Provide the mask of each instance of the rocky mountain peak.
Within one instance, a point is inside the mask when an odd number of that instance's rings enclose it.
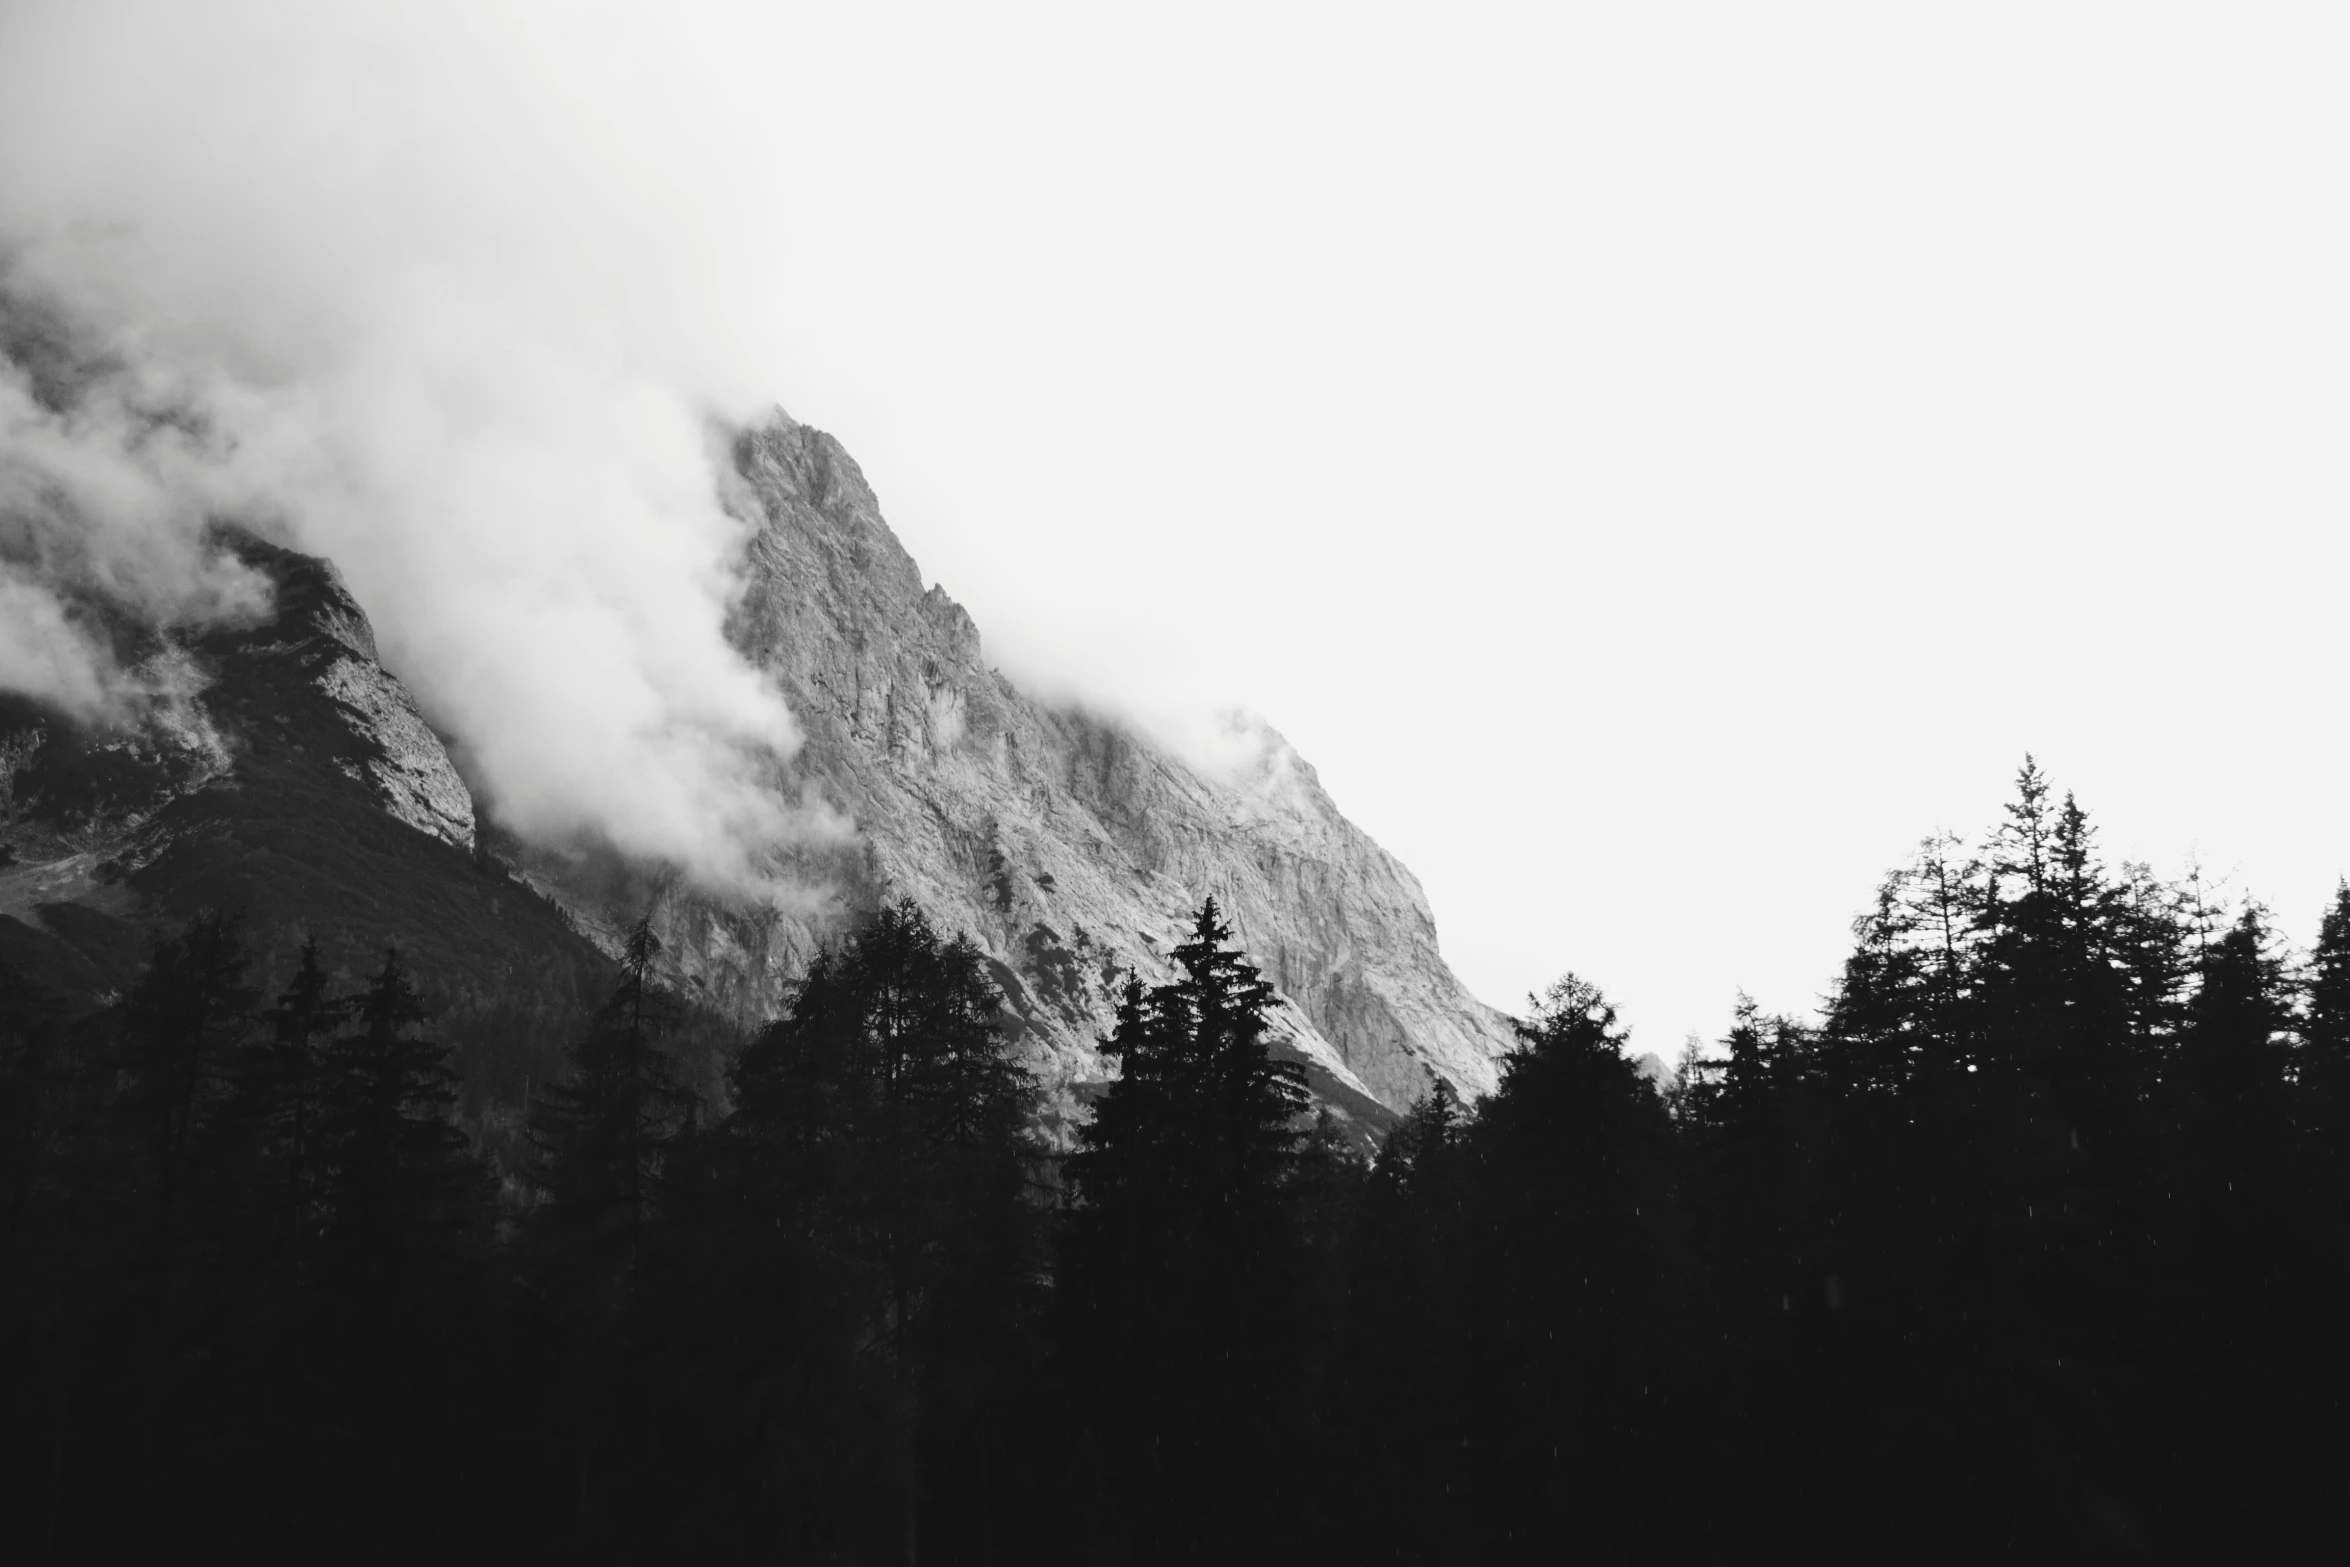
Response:
[[[1372,1121],[1410,1104],[1439,1076],[1470,1096],[1491,1089],[1510,1022],[1469,995],[1441,961],[1433,919],[1416,879],[1337,810],[1310,765],[1261,719],[1234,719],[1214,762],[1192,762],[1120,719],[1035,700],[985,664],[979,628],[940,587],[927,588],[854,460],[827,434],[780,415],[740,434],[734,449],[743,502],[757,521],[731,637],[781,688],[807,738],[790,785],[820,795],[856,824],[859,852],[823,871],[839,917],[764,914],[681,889],[669,892],[655,915],[683,984],[757,1017],[779,1005],[797,958],[859,908],[911,897],[944,929],[969,931],[984,949],[1034,1058],[1050,1080],[1073,1093],[1108,1071],[1096,1048],[1125,972],[1163,979],[1185,915],[1211,892],[1282,994],[1279,1047],[1304,1062],[1325,1100]],[[592,929],[624,924],[628,912],[551,858],[533,867]]]
[[[527,982],[549,1010],[594,983],[594,952],[651,909],[671,982],[705,1011],[749,1027],[778,1012],[810,953],[867,910],[905,898],[982,947],[1023,1047],[1066,1117],[1111,1070],[1097,1049],[1126,974],[1163,980],[1189,913],[1210,894],[1279,991],[1276,1048],[1304,1064],[1318,1094],[1368,1135],[1442,1079],[1467,1096],[1491,1089],[1512,1025],[1466,992],[1443,962],[1427,901],[1411,873],[1344,817],[1296,748],[1260,719],[1234,717],[1202,756],[1185,755],[1116,717],[1038,700],[988,666],[974,619],[940,587],[927,587],[856,463],[831,436],[778,414],[735,440],[732,503],[753,524],[730,639],[783,693],[806,743],[770,784],[795,804],[821,803],[854,826],[853,838],[772,846],[772,870],[791,895],[758,900],[697,890],[671,870],[567,846],[499,844],[517,858],[521,883],[481,847],[473,799],[442,742],[380,659],[366,612],[332,565],[244,536],[231,545],[273,590],[266,616],[166,646],[185,667],[155,711],[117,734],[80,730],[15,699],[0,699],[0,944],[85,987],[136,962],[146,928],[201,907],[241,903],[271,932],[335,932],[352,952],[389,939],[439,956],[470,992]],[[524,981],[519,951],[553,978]]]

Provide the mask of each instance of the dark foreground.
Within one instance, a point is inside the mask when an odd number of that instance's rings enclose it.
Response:
[[[345,977],[307,961],[265,996],[232,915],[204,916],[158,947],[135,988],[93,1010],[0,974],[0,1552],[11,1562],[2223,1561],[2339,1555],[2350,1292],[2350,891],[2326,914],[2314,952],[2289,963],[2257,908],[2221,913],[2198,889],[2099,865],[2085,818],[2028,770],[2005,822],[1977,851],[1937,841],[1886,884],[1817,1028],[1739,1008],[1727,1039],[1662,1098],[1634,1072],[1599,993],[1570,979],[1543,998],[1495,1095],[1471,1109],[1432,1093],[1368,1165],[1260,1039],[1265,986],[1204,908],[1173,985],[1129,988],[1112,1049],[1123,1069],[1071,1151],[1048,1150],[978,955],[896,908],[814,968],[789,1012],[693,1086],[689,1019],[651,983],[647,935],[556,1081],[458,1115],[458,1082],[403,958]]]

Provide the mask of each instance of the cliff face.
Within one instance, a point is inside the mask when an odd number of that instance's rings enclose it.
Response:
[[[838,913],[773,916],[674,891],[658,901],[656,919],[685,988],[749,1017],[773,1010],[805,951],[859,909],[910,896],[946,931],[967,930],[984,948],[1047,1080],[1070,1090],[1106,1074],[1093,1043],[1107,1028],[1122,971],[1160,980],[1188,911],[1210,893],[1284,997],[1277,1025],[1282,1050],[1305,1063],[1324,1099],[1369,1121],[1411,1104],[1438,1075],[1469,1096],[1491,1089],[1509,1021],[1468,994],[1443,963],[1425,897],[1408,871],[1339,813],[1306,763],[1269,727],[1243,724],[1232,737],[1239,765],[1215,772],[1193,766],[1122,724],[1032,700],[988,667],[971,617],[921,574],[889,529],[858,467],[832,437],[779,416],[737,440],[736,466],[761,523],[749,553],[749,587],[730,630],[739,647],[778,682],[807,736],[790,785],[820,795],[855,822],[855,847],[793,866],[830,890]],[[645,885],[620,887],[546,855],[532,867],[592,927],[610,931]]]
[[[241,913],[259,961],[256,980],[273,984],[303,938],[317,939],[326,964],[350,977],[371,971],[395,942],[448,1009],[441,1022],[453,1039],[484,1041],[468,1066],[487,1094],[505,1071],[545,1070],[574,1020],[609,982],[610,968],[554,907],[477,849],[473,796],[400,681],[379,664],[369,620],[328,563],[245,539],[236,548],[271,583],[273,610],[258,624],[215,629],[191,641],[157,643],[154,699],[113,727],[83,728],[19,698],[0,695],[0,957],[19,973],[71,995],[97,1000],[136,974],[153,935],[206,908]]]
[[[272,584],[275,608],[263,622],[156,644],[155,699],[128,723],[93,732],[0,694],[0,958],[65,990],[100,996],[135,973],[151,934],[201,908],[243,909],[270,976],[308,935],[347,973],[366,971],[394,941],[443,989],[454,1037],[480,1039],[483,1091],[557,1065],[564,1032],[606,981],[619,930],[651,907],[677,987],[709,1011],[746,1026],[774,1015],[813,948],[880,903],[911,897],[944,932],[968,932],[985,950],[1024,1045],[1064,1117],[1108,1070],[1096,1049],[1125,971],[1163,980],[1190,911],[1210,893],[1281,993],[1276,1048],[1305,1065],[1321,1098],[1369,1133],[1443,1077],[1467,1096],[1490,1090],[1509,1021],[1467,994],[1442,962],[1426,901],[1411,874],[1344,818],[1288,743],[1260,723],[1234,727],[1228,767],[1195,767],[1121,723],[1032,700],[989,667],[970,616],[920,577],[855,464],[832,438],[778,416],[735,443],[739,505],[758,522],[731,637],[778,684],[807,736],[802,752],[771,778],[777,792],[830,806],[855,829],[840,839],[778,850],[771,869],[791,897],[727,900],[607,855],[510,844],[524,878],[478,846],[474,800],[441,741],[378,657],[366,616],[327,563],[246,539],[237,548]]]

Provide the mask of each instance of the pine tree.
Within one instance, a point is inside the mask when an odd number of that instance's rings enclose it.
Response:
[[[2285,1096],[2291,1059],[2286,1033],[2291,1020],[2285,976],[2263,913],[2257,906],[2246,908],[2224,934],[2206,946],[2198,966],[2197,987],[2174,1058],[2174,1083],[2185,1125],[2205,1156],[2219,1166],[2265,1164],[2276,1150],[2288,1124]]]
[[[261,1162],[271,1171],[267,1184],[268,1229],[278,1252],[290,1259],[302,1252],[319,1228],[325,1196],[326,1164],[322,1149],[328,1085],[324,1046],[348,1015],[348,1002],[334,994],[313,939],[304,939],[295,974],[262,1017],[269,1036],[253,1053],[240,1090],[250,1100],[256,1122]]]
[[[50,1176],[66,1073],[62,1055],[62,1008],[23,979],[0,957],[0,1280],[13,1282],[20,1278],[20,1252],[38,1193]]]
[[[754,1399],[781,1388],[823,1388],[824,1424],[801,1415],[768,1423],[760,1445],[772,1458],[778,1524],[801,1551],[850,1550],[910,1560],[926,1538],[989,1539],[1023,1524],[997,1481],[1016,1468],[1001,1428],[1032,1394],[1037,1368],[1033,1321],[1042,1287],[1033,1080],[1012,1056],[999,995],[969,939],[944,940],[911,902],[885,908],[841,945],[817,954],[784,1015],[739,1054],[729,1073],[735,1107],[714,1140],[716,1274],[727,1281],[722,1313],[754,1312],[762,1348],[727,1367],[729,1382]]]
[[[675,1006],[653,977],[660,946],[647,916],[630,929],[624,941],[619,982],[571,1053],[569,1073],[546,1090],[534,1107],[532,1131],[546,1200],[539,1219],[542,1232],[564,1267],[585,1270],[574,1282],[587,1296],[628,1295],[641,1280],[648,1231],[655,1216],[666,1143],[682,1122],[689,1099],[660,1040],[674,1019]]]
[[[1463,1495],[1462,1448],[1476,1398],[1458,1352],[1458,1323],[1485,1308],[1462,1291],[1459,1244],[1467,1221],[1461,1139],[1469,1114],[1448,1081],[1433,1076],[1428,1091],[1387,1135],[1372,1169],[1360,1184],[1357,1220],[1347,1246],[1340,1354],[1329,1401],[1338,1437],[1330,1504],[1339,1533],[1331,1559],[1439,1560],[1456,1537],[1450,1508],[1389,1506],[1396,1495],[1445,1497]]]
[[[2350,1150],[2350,880],[2343,880],[2322,919],[2318,939],[2310,957],[2300,1071],[2300,1080],[2312,1105],[2314,1120],[2322,1135]]]
[[[1673,1342],[1686,1297],[1671,1127],[1662,1103],[1627,1058],[1616,1014],[1596,987],[1570,974],[1538,999],[1465,1137],[1465,1294],[1486,1304],[1464,1368],[1477,1413],[1463,1469],[1472,1486],[1469,1504],[1499,1524],[1473,1554],[1484,1560],[1549,1560],[1568,1530],[1596,1559],[1617,1559],[1641,1540],[1670,1554],[1653,1520],[1626,1506],[1638,1469],[1629,1456],[1666,1437],[1659,1417],[1673,1404],[1674,1367],[1651,1347]]]
[[[1823,1063],[1831,1089],[1881,1095],[1897,1092],[1919,1075],[1947,1075],[1980,1064],[1974,974],[1991,891],[1984,864],[1956,860],[1957,842],[1944,834],[1925,839],[1912,862],[1882,883],[1871,911],[1855,924],[1856,942],[1834,994],[1822,1040]]]
[[[68,1051],[64,1009],[59,999],[30,983],[0,957],[0,1390],[11,1417],[0,1421],[0,1556],[15,1548],[30,1560],[38,1547],[57,1560],[57,1538],[46,1525],[56,1517],[69,1447],[73,1394],[89,1324],[89,1297],[79,1259],[119,1216],[93,1203],[73,1154],[82,1128],[77,1109],[94,1097],[88,1075]],[[37,1534],[28,1525],[37,1518],[45,1525]]]
[[[2296,1134],[2291,1089],[2290,988],[2263,911],[2254,904],[2202,945],[2195,986],[2164,1084],[2171,1138],[2161,1284],[2171,1310],[2165,1336],[2166,1366],[2210,1405],[2214,1428],[2232,1432],[2228,1441],[2199,1443],[2183,1492],[2214,1538],[2277,1506],[2258,1498],[2296,1496],[2333,1467],[2317,1457],[2333,1430],[2332,1416],[2304,1402],[2308,1377],[2328,1359],[2337,1303],[2325,1300],[2313,1280],[2324,1277],[2324,1259],[2310,1241],[2319,1228]]]
[[[427,1011],[396,946],[386,951],[384,965],[348,1007],[356,1026],[330,1046],[330,1092],[326,1141],[334,1165],[327,1198],[327,1240],[348,1286],[378,1300],[397,1298],[417,1271],[456,1249],[481,1212],[482,1179],[465,1137],[452,1120],[458,1087],[447,1047],[417,1034]],[[294,994],[306,1003],[313,988],[298,975]]]
[[[183,1203],[199,1141],[234,1086],[234,1068],[244,1044],[258,995],[245,983],[250,961],[237,915],[211,911],[194,917],[179,935],[157,941],[147,970],[125,1001],[122,1020],[123,1114],[140,1148],[155,1263],[163,1267],[170,1239],[183,1219]]]
[[[1191,938],[1173,951],[1184,978],[1146,991],[1131,977],[1121,1000],[1115,1031],[1102,1048],[1120,1064],[1120,1074],[1081,1136],[1068,1176],[1089,1208],[1097,1212],[1126,1193],[1165,1193],[1193,1219],[1234,1208],[1233,1195],[1275,1191],[1297,1153],[1295,1121],[1309,1099],[1301,1069],[1270,1057],[1265,1038],[1274,989],[1242,954],[1223,945],[1231,937],[1211,897],[1195,915]]]
[[[320,1476],[362,1508],[382,1506],[402,1490],[401,1474],[425,1468],[460,1473],[474,1433],[447,1429],[467,1391],[480,1271],[486,1251],[490,1182],[453,1117],[458,1095],[448,1047],[421,1033],[429,1011],[397,947],[343,1010],[348,1026],[323,1045],[317,1151],[324,1175],[318,1184],[320,1391],[332,1395],[324,1416],[370,1445]],[[282,1038],[323,1021],[324,989],[317,975],[299,971],[276,1015]]]
[[[1727,1059],[1722,1076],[1721,1115],[1735,1125],[1752,1121],[1773,1089],[1782,1064],[1763,1025],[1754,999],[1741,992],[1735,1000],[1732,1028],[1723,1041]]]
[[[2057,1105],[2071,1129],[2102,1142],[2130,1118],[2146,1088],[2151,1061],[2132,1003],[2127,958],[2132,942],[2125,905],[2096,858],[2090,819],[2068,790],[2053,833],[2054,863],[2050,884],[2053,913],[2055,1012],[2048,1077]]]
[[[851,1224],[863,1235],[882,1293],[879,1323],[888,1334],[899,1470],[897,1486],[904,1555],[916,1556],[925,1502],[920,1447],[928,1436],[971,1452],[969,1431],[954,1439],[1008,1365],[1025,1291],[1031,1221],[1024,1199],[1027,1174],[1024,1120],[1034,1098],[1027,1074],[1010,1060],[997,1025],[999,1000],[970,941],[942,942],[918,908],[907,903],[883,910],[848,949],[848,978],[864,999],[861,1046],[872,1073],[858,1145]]]
[[[1274,989],[1236,949],[1211,897],[1194,915],[1191,934],[1173,953],[1181,978],[1147,990],[1130,976],[1105,1053],[1120,1065],[1065,1168],[1077,1205],[1066,1218],[1060,1280],[1067,1313],[1065,1346],[1093,1383],[1093,1417],[1110,1441],[1120,1489],[1135,1507],[1140,1537],[1156,1551],[1230,1551],[1287,1525],[1295,1499],[1280,1492],[1276,1455],[1295,1416],[1303,1326],[1292,1318],[1300,1231],[1294,1184],[1307,1091],[1301,1069],[1272,1057],[1266,1042]]]
[[[211,912],[155,942],[147,970],[100,1026],[112,1036],[110,1083],[83,1164],[99,1226],[79,1282],[90,1327],[75,1347],[87,1378],[113,1384],[89,1391],[128,1434],[120,1460],[138,1483],[115,1526],[153,1555],[198,1504],[232,1516],[244,1498],[243,1472],[253,1459],[258,1409],[236,1397],[269,1345],[254,1321],[247,1201],[255,1173],[236,1100],[238,1069],[249,1049],[257,995],[247,983],[250,959],[237,916]]]
[[[2050,784],[2029,754],[2017,776],[2017,794],[1989,845],[1987,890],[1977,914],[1981,946],[1976,965],[1976,984],[1983,1016],[1978,1065],[2027,1089],[2048,1083],[2063,1051],[2065,944],[2057,853],[2060,821],[2049,805]]]

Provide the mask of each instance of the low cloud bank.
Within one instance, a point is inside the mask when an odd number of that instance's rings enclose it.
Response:
[[[0,558],[0,683],[97,722],[118,713],[142,676],[120,628],[214,623],[263,609],[265,589],[207,539],[227,519],[336,560],[375,619],[385,657],[459,746],[501,820],[542,840],[580,835],[676,864],[705,883],[757,890],[767,854],[838,830],[777,788],[799,735],[778,693],[724,639],[750,523],[722,503],[723,427],[757,407],[774,359],[743,271],[757,256],[708,226],[726,204],[690,176],[707,161],[693,125],[642,140],[604,110],[625,100],[627,28],[578,25],[572,8],[418,6],[367,18],[310,5],[24,7],[0,24]]]

